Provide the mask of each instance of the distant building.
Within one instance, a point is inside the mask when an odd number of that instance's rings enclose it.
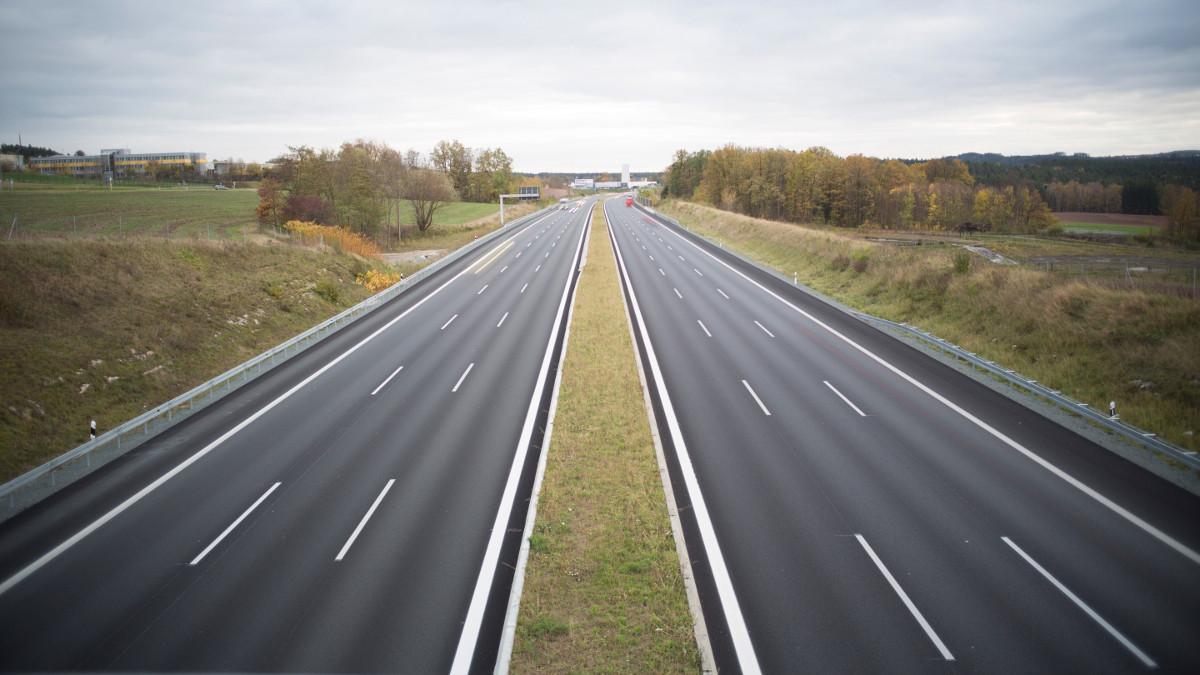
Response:
[[[572,188],[581,189],[595,189],[595,180],[591,178],[575,178],[571,185]]]
[[[208,162],[206,153],[193,152],[142,153],[134,154],[128,149],[102,149],[99,154],[79,156],[71,155],[58,155],[50,157],[30,158],[29,167],[43,174],[59,174],[85,177],[90,176],[100,177],[108,174],[118,177],[133,175],[146,175],[153,167],[178,168],[191,172],[204,173],[207,169]]]
[[[628,164],[622,164],[622,177],[621,181],[624,185],[628,186],[630,183],[630,173]]]
[[[593,181],[593,185],[594,189],[614,189],[623,187],[622,183],[618,181]]]

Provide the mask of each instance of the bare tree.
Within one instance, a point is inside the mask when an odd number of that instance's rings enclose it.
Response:
[[[423,167],[411,167],[404,173],[403,180],[404,196],[411,202],[415,215],[418,229],[423,232],[431,225],[436,211],[447,202],[455,200],[457,196],[450,180],[444,173]]]

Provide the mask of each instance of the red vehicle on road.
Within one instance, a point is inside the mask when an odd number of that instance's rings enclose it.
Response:
[[[627,207],[631,207],[633,203],[633,198],[631,195],[627,195],[625,199],[625,204]]]

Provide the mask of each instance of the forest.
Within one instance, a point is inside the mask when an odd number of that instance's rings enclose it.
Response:
[[[738,213],[789,222],[829,224],[850,227],[872,226],[893,229],[975,230],[1020,233],[1044,232],[1057,225],[1052,211],[1082,211],[1168,215],[1171,236],[1189,240],[1197,239],[1196,191],[1189,185],[1200,166],[1200,158],[1183,153],[1145,158],[1098,158],[1095,172],[1077,170],[1089,162],[1080,156],[1060,157],[1067,167],[1055,172],[1051,156],[1006,163],[948,158],[925,160],[880,159],[858,155],[841,157],[824,147],[814,147],[801,151],[779,148],[750,148],[728,145],[715,150],[677,151],[663,178],[664,196],[696,200]],[[1153,172],[1162,162],[1176,167],[1159,175]],[[1127,167],[1126,173],[1113,173],[1116,165]],[[991,160],[1002,156],[970,155]]]

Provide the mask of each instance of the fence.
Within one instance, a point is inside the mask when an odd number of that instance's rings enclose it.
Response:
[[[519,219],[464,246],[424,268],[402,281],[271,349],[256,356],[165,403],[155,407],[40,466],[0,486],[0,523],[126,453],[288,360],[358,319],[386,304],[421,281],[547,211],[543,209]]]

